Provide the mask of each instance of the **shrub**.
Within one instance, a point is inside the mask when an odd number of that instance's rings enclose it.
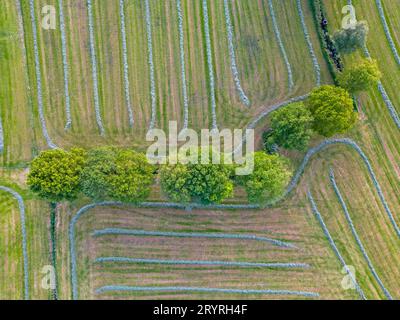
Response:
[[[368,26],[366,22],[362,21],[356,24],[355,28],[343,29],[339,30],[334,33],[333,40],[341,53],[348,54],[353,52],[358,49],[362,49],[366,45],[366,41],[368,33]]]
[[[104,147],[91,150],[88,154],[87,163],[82,173],[82,190],[85,195],[97,201],[102,200],[107,200],[136,203],[145,200],[148,196],[150,192],[150,187],[154,180],[154,167],[149,164],[145,156],[132,150],[123,149],[119,149],[111,147]]]
[[[85,162],[85,152],[81,149],[73,149],[69,152],[57,149],[42,152],[31,164],[27,183],[31,190],[42,198],[54,202],[66,200],[72,200],[76,198],[79,192],[80,178]]]
[[[368,59],[363,59],[361,62],[345,70],[339,77],[339,85],[348,91],[353,94],[356,94],[363,91],[366,91],[373,87],[377,85],[382,75],[377,64],[376,60]]]
[[[174,165],[166,165],[161,168],[161,184],[163,192],[173,201],[187,203],[192,201],[206,204],[219,203],[233,194],[233,183],[230,178],[232,171],[232,166],[221,164],[202,164],[200,163],[184,165],[180,164]]]
[[[313,119],[311,114],[307,107],[301,102],[291,104],[274,112],[271,118],[271,125],[272,133],[270,138],[279,146],[288,149],[299,150],[303,150],[307,147],[312,134],[312,129]]]
[[[249,202],[264,205],[275,200],[283,193],[285,188],[289,181],[291,174],[287,160],[280,156],[275,154],[273,155],[269,155],[263,152],[256,152],[254,155],[254,171],[251,175],[240,177],[239,183],[240,183],[245,187],[248,196]]]
[[[338,87],[327,85],[320,87],[313,90],[308,101],[308,105],[314,120],[313,129],[320,134],[326,137],[345,132],[353,126],[357,120],[357,116],[353,109],[353,101],[350,96],[350,95],[345,89]]]

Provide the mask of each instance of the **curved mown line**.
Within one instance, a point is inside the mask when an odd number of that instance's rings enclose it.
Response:
[[[248,107],[250,106],[250,101],[242,88],[237,65],[236,59],[235,48],[233,43],[234,35],[233,27],[231,19],[231,15],[228,0],[224,0],[224,8],[228,43],[231,68],[232,73],[236,88],[242,103]]]
[[[180,54],[181,74],[182,88],[184,107],[184,120],[183,129],[187,129],[189,124],[189,106],[188,91],[186,81],[186,74],[185,57],[184,38],[183,19],[183,15],[181,3],[181,0],[176,0],[178,20],[179,38]]]
[[[151,14],[149,0],[145,0],[145,15],[147,35],[148,59],[149,68],[150,76],[150,84],[151,106],[151,118],[150,122],[149,129],[150,130],[154,129],[156,124],[157,102],[156,94],[155,73],[154,65],[153,50],[152,30],[151,19]]]
[[[64,88],[66,108],[66,121],[65,130],[70,129],[72,123],[70,106],[69,83],[69,67],[67,57],[67,49],[65,27],[65,23],[63,5],[63,0],[58,0],[59,8],[59,14],[60,26],[62,54],[63,68],[64,84]]]
[[[210,233],[188,232],[173,232],[151,231],[137,230],[117,228],[108,228],[101,230],[95,230],[92,236],[119,235],[140,236],[163,237],[190,238],[224,239],[250,240],[257,241],[266,242],[274,245],[279,247],[290,248],[297,248],[290,243],[270,238],[258,236],[250,235],[233,234],[219,233]]]
[[[345,261],[337,247],[333,239],[330,234],[328,229],[318,209],[310,190],[308,190],[307,194],[312,207],[313,212],[315,215],[322,228],[325,235],[329,243],[335,254],[344,268],[351,280],[358,293],[363,300],[366,300],[366,297],[363,291],[357,282],[354,276],[350,270],[349,269]]]
[[[204,29],[206,44],[206,52],[208,69],[210,86],[211,111],[212,115],[212,129],[217,129],[216,101],[216,93],[215,82],[213,62],[212,53],[212,47],[210,34],[209,17],[207,0],[203,0],[203,9]]]
[[[301,22],[303,32],[308,46],[309,52],[311,56],[316,77],[316,85],[319,86],[321,85],[321,69],[314,49],[308,29],[306,23],[302,7],[301,0],[297,0],[297,6],[298,12]]]
[[[92,65],[93,90],[95,107],[96,121],[99,129],[102,136],[105,134],[105,130],[103,124],[101,116],[100,103],[99,98],[98,77],[97,62],[95,46],[94,25],[93,11],[92,6],[92,0],[87,0],[88,23],[89,31],[89,39],[90,53]]]
[[[292,90],[294,85],[292,68],[290,63],[288,57],[284,44],[282,40],[274,9],[272,0],[268,0],[269,7],[271,15],[274,32],[279,46],[283,57],[284,59],[288,74],[289,87],[289,91],[291,91]]]
[[[127,204],[116,202],[102,202],[100,203],[95,203],[87,205],[78,210],[71,220],[69,226],[70,257],[71,259],[71,273],[72,295],[74,300],[78,299],[78,290],[77,267],[75,245],[75,226],[79,219],[83,215],[91,209],[101,206],[126,206]],[[277,240],[262,237],[238,235],[233,235],[229,234],[225,236],[229,239],[240,239],[272,242],[279,246],[286,247],[295,247],[288,243]],[[161,203],[153,203],[147,202],[139,205],[140,207],[153,208],[162,208],[168,207],[185,209],[184,205],[171,203],[167,204]],[[240,209],[247,208],[250,206],[240,205],[228,205],[223,207],[227,209]],[[136,233],[140,233],[140,235],[149,235],[150,232],[153,237],[157,234],[161,234],[161,232],[156,232],[136,231]],[[195,204],[194,208],[204,208],[208,209],[212,206],[202,206]],[[94,232],[94,235],[100,235],[100,233],[104,234],[107,230]],[[172,236],[173,233],[164,232],[162,236]],[[223,233],[218,235],[214,235],[214,238],[218,237],[223,239]],[[133,229],[125,231],[132,233]],[[215,207],[221,209],[220,205]],[[256,206],[252,206],[252,208],[259,208]],[[113,229],[109,229],[108,230],[113,231]],[[202,237],[204,238],[204,233]]]
[[[219,261],[193,260],[176,260],[154,259],[139,259],[124,257],[102,257],[96,259],[94,263],[115,263],[113,262],[121,263],[144,264],[150,264],[173,265],[186,265],[209,266],[239,267],[258,268],[284,269],[299,268],[310,268],[309,264],[301,263],[259,263],[241,262]]]
[[[129,70],[128,58],[127,39],[126,31],[125,14],[125,10],[124,6],[125,4],[125,0],[119,0],[120,18],[120,25],[122,45],[123,68],[124,72],[124,86],[126,106],[127,108],[129,120],[129,124],[132,128],[134,124],[134,119],[131,102],[130,93]]]
[[[176,260],[154,259],[139,259],[124,257],[102,257],[95,259],[95,263],[120,263],[143,264],[173,265],[185,265],[208,266],[238,267],[249,268],[259,268],[282,269],[295,269],[310,268],[310,265],[303,263],[259,263],[241,262],[219,261],[195,260]]]
[[[44,114],[43,101],[41,76],[41,70],[40,63],[38,42],[37,35],[37,29],[35,11],[34,4],[34,0],[30,0],[29,4],[32,29],[32,36],[34,48],[35,73],[36,75],[37,97],[39,116],[42,132],[47,144],[50,149],[56,149],[57,147],[53,142],[48,133],[46,122]]]
[[[376,280],[383,291],[385,295],[389,300],[393,300],[391,295],[384,285],[377,273],[359,237],[354,225],[346,204],[338,187],[336,182],[334,172],[332,168],[330,171],[330,178],[331,184],[339,201],[344,212],[349,226],[354,237],[365,259],[372,274]]]
[[[385,15],[383,6],[381,0],[376,0],[376,3],[378,10],[382,23],[385,33],[386,37],[388,41],[392,51],[395,59],[398,64],[400,65],[400,56],[396,46],[387,22]]]
[[[96,293],[99,294],[118,291],[133,292],[177,292],[182,291],[187,292],[210,293],[240,294],[251,295],[251,294],[258,295],[288,295],[292,296],[315,297],[319,297],[318,293],[309,292],[301,291],[279,290],[259,290],[233,289],[215,288],[193,287],[146,287],[124,286],[105,286],[96,290]]]
[[[27,241],[26,226],[25,211],[25,207],[23,199],[21,195],[15,191],[9,188],[4,186],[0,186],[0,190],[1,190],[10,194],[17,200],[19,208],[20,214],[20,219],[22,235],[22,246],[23,262],[24,284],[24,299],[29,301],[29,273],[28,264]]]

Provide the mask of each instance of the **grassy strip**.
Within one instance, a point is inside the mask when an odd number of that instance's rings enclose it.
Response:
[[[293,296],[314,297],[319,297],[318,293],[300,291],[280,290],[258,290],[242,289],[244,290],[236,289],[210,288],[198,287],[141,287],[119,286],[105,286],[96,290],[96,293],[99,294],[110,292],[121,291],[140,291],[138,292],[146,291],[169,292],[183,291],[184,292],[192,292],[215,293],[222,293],[245,294],[275,295],[289,295]]]
[[[23,294],[25,300],[29,300],[29,268],[28,264],[27,241],[26,224],[25,213],[25,207],[23,199],[21,195],[12,189],[8,188],[9,187],[0,186],[0,190],[1,190],[10,194],[18,201],[18,203],[20,214],[20,220],[22,235],[22,248],[23,260],[24,270],[23,268],[24,276],[24,296]]]
[[[331,184],[340,203],[345,214],[347,222],[351,229],[353,235],[366,261],[371,272],[386,296],[389,300],[393,300],[391,295],[382,282],[375,269],[359,237],[354,225],[346,204],[337,185],[334,174],[333,169],[330,169],[330,178]]]
[[[53,142],[48,133],[46,122],[44,114],[43,103],[42,82],[41,78],[42,78],[40,63],[39,54],[39,50],[37,36],[37,31],[36,18],[34,4],[34,0],[30,0],[29,4],[32,28],[32,36],[34,48],[35,70],[36,74],[37,96],[38,101],[39,117],[41,125],[43,135],[47,143],[48,147],[52,149],[56,149],[57,147]]]
[[[294,85],[292,68],[290,63],[288,57],[280,32],[275,13],[272,0],[268,0],[268,3],[272,19],[272,22],[275,35],[285,63],[287,69],[289,86],[289,91],[293,90]]]
[[[89,39],[90,53],[92,65],[93,91],[95,107],[96,119],[97,124],[101,135],[104,136],[105,132],[101,116],[99,97],[98,75],[97,66],[97,61],[95,47],[94,26],[93,17],[92,0],[87,0],[88,23],[89,33]]]
[[[316,204],[310,191],[308,191],[308,197],[312,207],[312,209],[317,219],[320,224],[327,239],[336,256],[337,256],[342,265],[346,271],[356,289],[360,296],[363,300],[366,300],[365,294],[357,282],[353,274],[349,269],[344,259],[340,253],[331,235],[330,234],[328,229],[318,209]]]

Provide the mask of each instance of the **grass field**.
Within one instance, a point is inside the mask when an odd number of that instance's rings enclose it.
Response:
[[[91,209],[76,223],[76,239],[79,299],[242,298],[270,299],[305,298],[287,295],[177,292],[95,292],[103,286],[159,286],[304,291],[318,294],[314,299],[360,299],[355,290],[343,290],[341,283],[346,275],[313,212],[306,192],[310,190],[329,231],[346,264],[355,267],[357,281],[368,299],[387,299],[358,245],[329,179],[329,170],[333,167],[337,183],[358,235],[379,278],[393,298],[400,299],[400,242],[364,163],[356,152],[345,145],[328,147],[313,157],[295,191],[276,207],[260,210],[203,210],[149,209],[111,206]],[[152,41],[156,100],[156,127],[167,129],[168,121],[176,120],[182,128],[185,114],[177,4],[175,0],[165,1],[149,0],[151,39],[147,37],[145,0],[124,1],[128,64],[124,66],[121,25],[120,1],[93,0],[93,25],[100,113],[105,132],[102,137],[96,120],[87,0],[63,0],[69,89],[71,100],[71,129],[65,130],[67,115],[61,29],[47,30],[40,27],[41,9],[44,5],[59,5],[58,0],[34,0],[36,19],[44,114],[49,135],[59,147],[115,145],[146,149],[145,136],[150,124],[152,103],[148,43]],[[251,102],[250,108],[244,105],[238,94],[231,68],[224,1],[208,1],[208,8],[216,101],[216,115],[219,128],[242,128],[273,104],[308,93],[315,86],[316,76],[295,1],[272,1],[283,45],[293,74],[294,88],[289,91],[287,66],[274,32],[273,21],[267,0],[242,1],[229,0],[229,6],[233,28],[235,55],[241,86]],[[30,299],[51,299],[50,291],[41,288],[43,266],[51,264],[50,235],[50,206],[29,193],[25,184],[26,166],[39,151],[47,148],[40,124],[33,38],[29,1],[21,1],[21,11],[16,0],[0,4],[0,111],[4,134],[4,151],[1,157],[0,185],[9,186],[21,193],[25,201],[28,245]],[[360,95],[360,122],[346,136],[356,141],[368,157],[396,223],[400,226],[400,133],[387,108],[378,89]],[[212,118],[210,82],[202,1],[182,0],[183,43],[188,104],[189,127],[197,130],[211,127]],[[0,298],[22,299],[24,293],[20,219],[17,203],[9,194],[0,192],[0,264],[5,266],[0,273]],[[353,0],[357,17],[368,21],[370,28],[368,47],[372,57],[377,59],[384,76],[382,82],[396,110],[400,112],[398,89],[400,70],[386,37],[375,1]],[[60,299],[72,299],[69,227],[71,219],[88,200],[80,199],[70,204],[59,204],[57,208],[56,241],[58,294]],[[207,239],[110,235],[95,237],[92,232],[105,228],[120,228],[151,231],[241,234],[272,238],[293,243],[298,249],[281,248],[265,243],[232,239]],[[246,267],[206,266],[95,262],[98,257],[121,257],[141,259],[194,260],[270,263],[276,262],[309,264],[309,268],[282,269]],[[332,83],[321,48],[308,0],[301,0],[305,20],[321,70],[322,83]],[[383,0],[385,15],[396,46],[400,50],[399,18],[400,4],[395,0]],[[341,9],[348,1],[324,1],[331,30],[339,29],[342,18]],[[135,123],[130,127],[125,88],[124,72],[128,72],[129,95]],[[238,189],[235,199],[228,199],[229,203],[245,202],[243,192]],[[157,186],[150,197],[152,201],[164,201]],[[346,66],[362,56],[361,52],[344,58]],[[305,154],[289,153],[296,167]],[[258,136],[269,125],[267,119],[260,122],[256,132]],[[318,145],[322,138],[316,138],[311,144]]]

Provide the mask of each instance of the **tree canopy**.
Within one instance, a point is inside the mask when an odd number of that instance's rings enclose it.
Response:
[[[367,37],[369,29],[367,24],[364,20],[359,22],[357,22],[354,28],[342,29],[335,32],[333,36],[333,41],[335,42],[336,46],[341,53],[348,54],[353,52],[358,49],[362,49],[366,44]]]
[[[354,65],[346,69],[338,78],[340,86],[348,91],[353,94],[357,94],[363,91],[368,91],[371,87],[376,86],[382,76],[377,63],[376,60],[370,59],[362,59],[361,61]]]
[[[109,147],[96,148],[89,152],[86,165],[82,173],[82,190],[85,195],[95,200],[109,200],[136,203],[145,200],[148,196],[150,192],[150,187],[154,181],[154,167],[148,163],[145,155],[132,150]]]
[[[326,137],[330,137],[336,134],[344,133],[354,125],[357,119],[357,115],[354,111],[353,106],[353,101],[349,93],[344,89],[336,86],[324,85],[313,90],[307,103],[314,119],[313,129],[320,134]]]
[[[219,203],[233,194],[233,183],[230,178],[232,171],[231,165],[217,164],[203,164],[199,162],[198,164],[192,164],[184,165],[180,164],[172,165],[166,165],[161,168],[161,185],[164,192],[171,200],[184,203],[188,203],[192,201],[199,202],[204,204]]]
[[[72,200],[76,198],[79,193],[80,178],[85,162],[85,151],[81,149],[73,149],[69,152],[63,150],[57,149],[42,152],[31,164],[27,182],[30,189],[40,197],[52,202],[56,202],[66,200]]]
[[[249,202],[264,205],[277,199],[281,195],[282,195],[288,183],[291,176],[291,171],[288,163],[286,159],[276,154],[270,155],[263,152],[255,152],[254,157],[254,171],[251,175],[240,177],[240,182],[245,188],[248,196]]]
[[[293,103],[274,112],[271,117],[271,127],[272,131],[270,136],[268,138],[279,146],[287,149],[296,150],[303,150],[307,147],[312,134],[312,129],[313,119],[311,113],[305,105],[301,102],[297,103]]]

